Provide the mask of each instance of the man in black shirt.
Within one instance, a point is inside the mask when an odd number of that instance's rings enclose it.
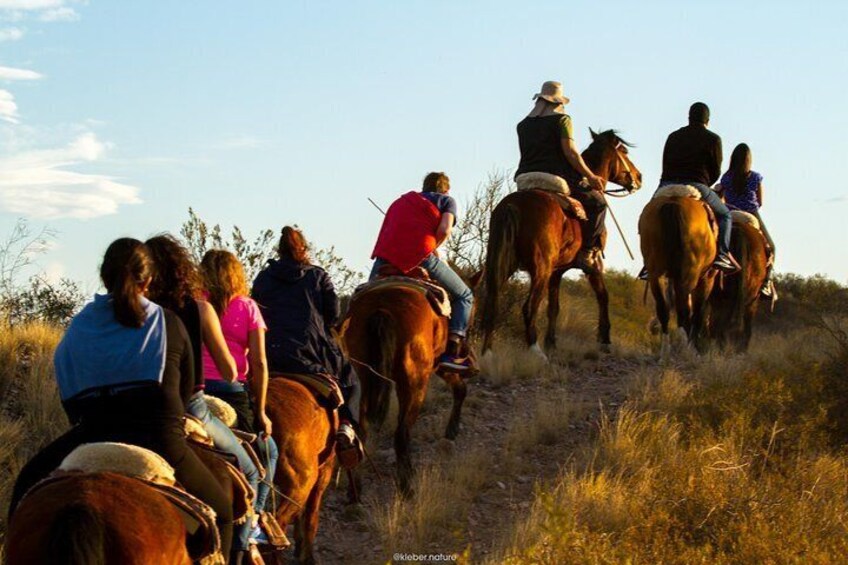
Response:
[[[663,159],[663,169],[660,186],[672,184],[684,184],[693,186],[701,193],[702,199],[713,209],[719,227],[717,255],[713,265],[724,272],[735,272],[740,268],[730,252],[730,244],[732,220],[729,210],[719,197],[710,187],[719,179],[722,156],[722,146],[720,137],[707,129],[709,121],[709,108],[703,102],[696,102],[689,109],[689,125],[679,129],[669,135],[664,148]]]

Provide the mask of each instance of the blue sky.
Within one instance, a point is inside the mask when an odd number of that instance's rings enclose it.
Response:
[[[634,249],[638,249],[637,218],[659,177],[662,148],[667,133],[685,124],[688,105],[699,99],[711,105],[711,128],[723,137],[726,163],[735,144],[744,141],[752,147],[755,168],[765,176],[764,217],[779,247],[778,271],[825,275],[848,282],[848,192],[843,171],[848,152],[845,94],[848,83],[848,3],[748,2],[217,2],[122,2],[55,0],[0,0],[0,236],[8,233],[18,217],[27,217],[34,229],[47,224],[61,233],[53,250],[39,261],[48,272],[93,284],[102,252],[112,239],[125,235],[143,238],[160,231],[177,231],[191,205],[208,221],[240,226],[249,233],[297,222],[319,247],[334,245],[353,267],[364,270],[381,219],[365,197],[387,204],[399,193],[418,187],[426,171],[445,170],[452,179],[453,194],[461,203],[491,171],[513,169],[519,160],[514,125],[530,110],[532,95],[545,79],[563,81],[580,148],[589,142],[588,128],[615,128],[637,146],[630,154],[644,176],[646,188],[638,195],[611,203]],[[641,263],[630,261],[617,235],[611,235],[607,264],[635,272]]]

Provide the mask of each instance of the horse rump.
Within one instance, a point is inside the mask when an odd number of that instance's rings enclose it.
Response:
[[[48,562],[53,565],[105,565],[106,561],[105,548],[106,537],[105,532],[105,526],[100,515],[89,506],[80,502],[75,502],[61,509],[55,514],[49,535]]]

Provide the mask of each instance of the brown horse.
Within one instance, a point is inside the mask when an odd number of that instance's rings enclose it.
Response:
[[[716,237],[711,227],[706,203],[693,198],[674,196],[655,197],[645,206],[639,220],[640,243],[648,276],[648,282],[656,304],[657,317],[662,330],[661,359],[667,360],[670,353],[670,342],[668,332],[670,300],[675,302],[678,326],[690,343],[699,348],[703,347],[702,338],[705,327],[707,300],[714,284],[715,272],[711,267],[716,253]]]
[[[362,384],[362,398],[360,404],[360,419],[363,435],[367,434],[368,423],[380,427],[386,418],[393,384],[398,398],[398,418],[394,438],[394,448],[396,453],[398,482],[402,493],[410,495],[413,470],[410,452],[411,430],[417,419],[425,398],[430,378],[437,358],[444,350],[448,333],[447,319],[436,314],[424,294],[412,288],[397,286],[386,286],[366,292],[352,301],[340,333],[346,352],[356,368]],[[445,433],[447,439],[454,439],[458,435],[462,406],[467,390],[464,380],[454,373],[440,374],[453,392],[453,408]]]
[[[539,346],[535,319],[543,297],[548,294],[548,325],[544,345],[552,350],[556,345],[556,323],[560,307],[560,284],[563,274],[572,268],[576,256],[582,245],[581,224],[577,217],[564,214],[555,197],[548,193],[537,190],[527,190],[510,193],[494,209],[491,217],[485,269],[485,294],[481,321],[484,334],[483,352],[487,353],[492,346],[498,308],[499,293],[506,282],[518,269],[530,274],[530,293],[523,307],[526,341],[529,348],[544,356]],[[641,187],[641,174],[628,157],[626,144],[612,129],[599,134],[592,132],[593,143],[581,154],[590,169],[605,180],[623,186],[629,193]],[[598,340],[604,349],[608,349],[610,342],[609,302],[602,269],[585,273],[598,301],[599,311]]]
[[[731,239],[731,250],[741,267],[741,272],[724,277],[723,284],[715,285],[709,299],[710,311],[709,329],[711,338],[714,338],[721,348],[732,344],[738,352],[745,352],[749,346],[752,330],[752,321],[757,309],[760,290],[766,278],[768,257],[765,239],[758,229],[750,224],[734,221]]]
[[[71,476],[40,488],[23,499],[12,517],[6,541],[6,562],[10,565],[52,565],[56,564],[119,565],[146,565],[154,563],[165,565],[187,565],[191,563],[186,547],[186,534],[183,521],[178,511],[163,495],[138,480],[111,473],[93,473]]]
[[[323,494],[331,480],[335,461],[335,434],[337,427],[337,419],[318,403],[312,392],[303,385],[283,377],[274,377],[269,380],[266,412],[272,423],[272,433],[280,452],[274,483],[282,495],[277,501],[276,518],[283,528],[294,523],[295,555],[299,563],[304,565],[315,563],[314,542],[319,527],[319,513]],[[273,501],[276,494],[272,488],[271,497]]]

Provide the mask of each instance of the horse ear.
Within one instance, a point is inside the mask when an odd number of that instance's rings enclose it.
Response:
[[[593,141],[597,139],[598,134],[590,127],[589,130]]]

